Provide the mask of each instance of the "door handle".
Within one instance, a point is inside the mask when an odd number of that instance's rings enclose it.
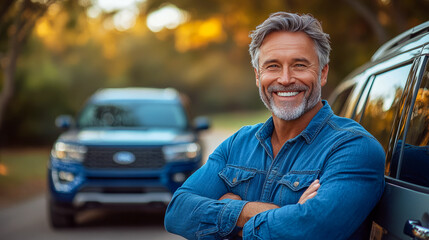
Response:
[[[429,240],[429,229],[421,226],[421,222],[418,220],[407,220],[404,227],[404,233],[409,236],[419,240]]]

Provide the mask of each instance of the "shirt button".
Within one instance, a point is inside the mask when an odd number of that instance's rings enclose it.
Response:
[[[293,183],[294,188],[295,187],[298,187],[299,186],[299,182],[297,181]]]
[[[232,182],[234,183],[237,182],[237,178],[235,177]]]

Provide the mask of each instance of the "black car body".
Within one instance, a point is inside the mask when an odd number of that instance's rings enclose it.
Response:
[[[384,195],[372,214],[373,220],[372,224],[371,239],[429,239],[429,89],[429,21],[399,35],[379,48],[370,61],[349,75],[343,83],[339,85],[330,97],[329,102],[336,114],[353,119],[361,124],[378,139],[385,149],[386,154],[385,175],[386,185]]]

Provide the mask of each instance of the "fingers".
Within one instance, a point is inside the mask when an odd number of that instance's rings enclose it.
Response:
[[[320,186],[319,179],[315,179],[317,180],[313,181],[309,187],[309,188],[315,190],[313,189],[317,190]],[[308,190],[307,188],[306,192]]]
[[[316,196],[317,194],[317,190],[319,189],[320,185],[319,181],[317,178],[316,180],[312,182],[312,183],[302,195],[299,200],[298,203],[302,204],[306,202],[308,200]]]
[[[317,194],[317,192],[314,192],[308,195],[307,196],[307,197],[300,199],[301,200],[297,203],[302,204],[303,204],[308,200],[316,196]]]

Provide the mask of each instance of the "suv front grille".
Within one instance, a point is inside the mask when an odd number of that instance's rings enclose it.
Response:
[[[143,148],[144,147],[134,148],[108,147],[96,147],[92,146],[87,148],[87,152],[84,160],[83,165],[88,168],[117,168],[126,169],[145,168],[149,168],[154,169],[161,168],[165,165],[165,161],[162,149],[161,147]],[[120,164],[114,161],[114,155],[119,152],[123,152],[124,151],[134,154],[135,158],[135,161],[129,164]]]

